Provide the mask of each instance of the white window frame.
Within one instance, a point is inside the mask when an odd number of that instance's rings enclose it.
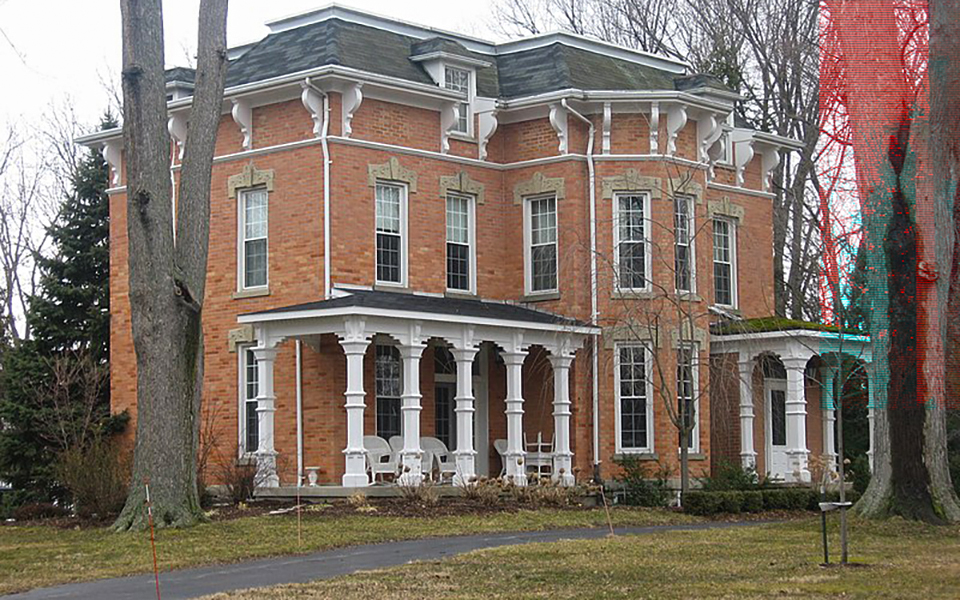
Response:
[[[457,129],[452,130],[450,133],[457,136],[463,136],[471,138],[474,136],[474,124],[473,103],[475,95],[476,86],[475,81],[475,70],[452,64],[444,63],[440,68],[442,80],[440,85],[445,89],[453,89],[447,87],[447,71],[450,69],[467,74],[467,88],[466,95],[458,110],[462,110],[464,104],[467,108],[467,114],[460,118],[465,118],[466,124],[466,131],[461,131]]]
[[[615,452],[619,454],[651,454],[655,452],[654,408],[653,374],[652,364],[653,358],[650,343],[645,341],[627,341],[614,343],[614,380],[615,422]],[[621,380],[620,373],[621,360],[620,351],[622,347],[638,347],[643,349],[646,384],[646,406],[647,446],[640,448],[628,448],[622,446],[622,426],[621,415],[622,411],[620,387]]]
[[[551,193],[523,198],[523,231],[524,253],[524,284],[526,296],[534,296],[555,294],[559,292],[560,284],[559,255],[559,201],[556,195]],[[556,248],[555,257],[556,277],[555,288],[533,291],[532,235],[532,202],[551,198],[554,202],[554,210],[556,219],[554,244]]]
[[[731,284],[731,304],[720,304],[716,302],[716,280],[714,276],[714,294],[713,303],[720,306],[736,309],[738,306],[738,278],[737,273],[738,269],[737,242],[737,220],[727,217],[718,215],[713,217],[713,224],[719,221],[726,223],[728,228],[729,248],[731,274],[730,278]],[[714,248],[716,243],[715,230],[714,233]],[[716,264],[715,251],[714,249],[714,258],[713,263]]]
[[[377,180],[374,187],[374,223],[373,240],[374,280],[377,286],[389,286],[403,288],[407,287],[409,267],[408,236],[408,189],[407,185],[399,182],[383,180]],[[377,190],[382,186],[391,187],[399,189],[400,205],[400,282],[386,281],[378,279],[377,266],[377,226],[376,222],[377,216]]]
[[[247,430],[246,405],[249,400],[246,396],[247,378],[247,371],[248,363],[246,359],[247,353],[251,351],[255,348],[255,344],[237,345],[238,365],[238,454],[240,458],[253,456],[255,452],[248,451],[247,446]],[[259,394],[259,373],[258,371],[258,396]]]
[[[673,215],[674,235],[673,243],[674,251],[674,267],[673,272],[675,293],[683,295],[688,294],[694,296],[697,292],[696,245],[695,243],[696,233],[696,225],[695,212],[696,198],[688,194],[679,194],[673,198],[671,215]],[[677,272],[676,253],[676,249],[678,245],[676,234],[676,198],[681,196],[687,199],[688,213],[688,242],[687,240],[689,266],[690,284],[689,289],[680,289],[676,287]]]
[[[403,436],[404,428],[403,404],[404,368],[402,355],[399,354],[399,349],[387,339],[383,338],[375,341],[374,346],[374,388],[373,392],[374,400],[374,429],[375,435],[381,436],[378,420],[380,401],[382,399],[396,400],[400,408],[399,423],[399,435]],[[388,348],[390,353],[397,352],[396,356],[398,363],[398,375],[397,380],[400,390],[400,394],[396,396],[381,396],[377,388],[377,384],[376,361],[378,357],[379,348]]]
[[[468,290],[445,287],[449,293],[475,294],[477,289],[476,230],[476,197],[470,194],[454,192],[448,192],[444,200],[445,204],[444,251],[444,269],[445,281],[447,277],[446,253],[448,240],[446,224],[447,212],[447,206],[450,196],[467,200],[468,254],[469,275],[468,280]]]
[[[651,195],[649,191],[620,191],[613,194],[613,253],[616,279],[614,288],[620,291],[637,292],[650,292],[652,288],[652,276],[651,219]],[[620,271],[620,196],[643,196],[644,256],[644,275],[645,285],[641,288],[629,288],[621,286]]]
[[[689,454],[699,454],[701,450],[700,441],[701,413],[699,390],[699,374],[700,352],[699,343],[692,341],[682,341],[675,347],[675,359],[680,350],[685,348],[690,349],[692,353],[691,362],[692,393],[695,415],[695,422],[694,427],[690,433],[692,443],[688,451]],[[675,389],[674,400],[679,402],[679,390]],[[678,442],[677,452],[679,457],[681,450]],[[677,430],[677,435],[679,438],[679,430]],[[676,387],[678,382],[674,382]]]
[[[237,233],[237,292],[265,290],[269,288],[270,275],[269,224],[269,216],[270,202],[269,193],[266,188],[258,187],[238,190],[237,195],[238,200],[237,205],[238,215],[237,222],[238,226]],[[246,207],[247,197],[254,193],[263,193],[266,197],[266,224],[267,230],[265,251],[266,255],[266,266],[265,281],[263,285],[250,286],[246,285],[246,236]]]

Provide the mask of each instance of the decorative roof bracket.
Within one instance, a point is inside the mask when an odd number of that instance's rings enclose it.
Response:
[[[686,107],[678,103],[670,104],[667,110],[667,131],[668,137],[666,155],[671,156],[676,153],[676,141],[679,133],[687,123],[688,117]]]
[[[748,130],[740,129],[734,129],[731,135],[732,144],[734,148],[736,173],[736,185],[743,188],[744,180],[744,170],[754,156],[754,145],[753,132]]]
[[[177,150],[177,160],[182,161],[183,159],[187,134],[187,121],[185,113],[182,112],[178,113],[171,113],[168,119],[168,131],[176,144]]]
[[[478,156],[480,160],[485,160],[487,155],[487,144],[497,130],[498,124],[498,119],[495,101],[489,101],[489,106],[485,106],[486,103],[478,99],[476,102],[479,110],[477,111],[478,121]]]
[[[697,122],[698,127],[698,149],[699,159],[702,163],[710,161],[709,152],[710,148],[719,140],[723,132],[721,124],[715,113],[709,113],[700,117]]]
[[[352,83],[346,87],[342,93],[342,133],[343,137],[350,137],[352,130],[352,120],[356,112],[359,108],[363,100],[362,87],[362,83]]]
[[[566,109],[559,103],[555,103],[550,105],[549,119],[550,123],[557,135],[559,140],[558,150],[560,154],[568,154],[568,122],[567,118],[568,114]]]
[[[765,145],[761,151],[762,189],[766,192],[770,192],[772,188],[772,180],[774,171],[779,164],[781,159],[780,153],[777,147],[770,145]]]
[[[441,146],[440,150],[441,154],[448,154],[450,145],[450,133],[457,124],[459,120],[459,107],[457,102],[444,102],[441,107],[440,118],[441,140]]]
[[[310,115],[314,123],[313,130],[314,137],[321,137],[323,124],[325,116],[323,112],[323,96],[309,83],[309,79],[300,83],[303,90],[301,96],[301,102]]]
[[[232,116],[235,122],[240,128],[243,135],[242,147],[249,151],[252,147],[252,135],[253,131],[252,110],[248,101],[244,99],[233,99]]]
[[[112,171],[112,187],[118,187],[121,181],[122,157],[122,140],[118,138],[105,141],[101,151],[104,159],[108,164]]]

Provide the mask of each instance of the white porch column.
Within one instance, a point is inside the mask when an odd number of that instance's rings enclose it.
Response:
[[[506,388],[505,409],[507,425],[507,450],[505,454],[506,468],[505,474],[509,481],[518,486],[523,486],[527,483],[525,471],[525,452],[522,441],[523,430],[522,419],[523,414],[522,379],[522,366],[527,353],[517,345],[509,351],[501,353],[506,366]]]
[[[754,423],[753,376],[755,361],[751,358],[745,359],[741,357],[738,366],[740,396],[739,409],[741,440],[741,449],[740,453],[743,469],[756,469],[756,456],[753,432]]]
[[[806,365],[808,359],[799,357],[781,358],[787,373],[786,418],[786,433],[788,464],[789,471],[787,475],[801,482],[810,482],[811,475],[808,469],[808,451],[806,439],[806,404],[804,380],[804,373]]]
[[[553,458],[552,479],[566,486],[574,486],[575,480],[572,470],[572,458],[573,454],[570,448],[570,432],[571,402],[569,396],[569,377],[573,356],[568,350],[562,349],[555,354],[551,353],[549,359],[553,368],[554,380],[554,398],[553,405],[554,427],[554,451]]]
[[[821,370],[823,381],[821,405],[822,411],[823,433],[823,454],[829,458],[829,468],[835,472],[838,468],[838,459],[835,435],[836,409],[837,405],[835,393],[835,382],[836,368],[828,365]]]
[[[277,348],[261,346],[252,349],[257,362],[258,376],[257,411],[258,419],[258,448],[256,452],[257,468],[257,482],[260,487],[279,487],[279,481],[276,465],[276,453],[274,443],[274,418],[275,406],[274,383],[274,364],[277,352]]]
[[[452,353],[457,365],[457,391],[455,400],[456,404],[455,410],[457,427],[457,445],[454,453],[457,471],[454,477],[454,484],[460,486],[467,486],[476,476],[476,452],[474,448],[474,432],[475,416],[472,368],[473,362],[479,350],[475,347],[453,347]]]
[[[346,323],[346,332],[342,334],[340,342],[347,359],[347,384],[345,393],[347,420],[347,438],[346,447],[343,452],[345,456],[345,470],[342,480],[343,487],[360,487],[370,485],[366,470],[366,463],[363,445],[364,428],[363,423],[363,415],[365,407],[365,392],[363,386],[363,368],[364,356],[371,340],[365,333],[365,322],[360,319],[349,319]]]
[[[403,422],[403,448],[401,452],[402,466],[400,481],[402,485],[415,486],[420,484],[423,478],[422,469],[422,451],[420,445],[420,414],[422,409],[421,405],[420,380],[420,360],[425,346],[421,343],[400,345],[399,349],[403,365],[403,382],[402,405],[401,409]]]

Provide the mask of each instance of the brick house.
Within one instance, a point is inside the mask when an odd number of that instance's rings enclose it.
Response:
[[[444,464],[458,484],[480,475],[520,477],[531,468],[544,469],[564,483],[615,470],[615,459],[628,453],[678,470],[678,434],[667,405],[690,407],[692,475],[705,475],[721,456],[758,464],[753,439],[771,439],[776,457],[761,448],[758,466],[786,478],[803,477],[808,453],[830,453],[823,436],[801,436],[806,429],[827,431],[828,411],[802,411],[820,396],[805,377],[830,362],[807,352],[811,341],[786,332],[713,334],[711,324],[773,313],[771,176],[782,154],[798,147],[792,140],[740,127],[732,117],[737,95],[678,61],[564,33],[551,33],[499,44],[333,6],[268,23],[271,32],[259,42],[232,49],[213,169],[209,268],[203,320],[205,336],[204,435],[221,459],[256,460],[264,487],[291,486],[304,478],[353,488],[370,484],[372,435],[393,444],[393,454],[382,458],[412,484],[435,466],[424,440],[439,440],[451,451]],[[127,292],[126,203],[120,130],[87,135],[79,142],[102,149],[114,172],[111,192],[111,408],[136,416],[135,367]],[[179,177],[178,150],[186,135],[194,72],[180,68],[167,71],[173,178]],[[777,381],[771,409],[738,400],[764,388],[764,378]],[[758,415],[771,414],[774,423],[764,429]]]

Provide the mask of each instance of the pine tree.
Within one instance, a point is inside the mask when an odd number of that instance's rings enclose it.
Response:
[[[73,175],[71,196],[65,200],[59,217],[49,231],[55,252],[52,257],[38,257],[41,274],[37,295],[31,298],[26,317],[31,325],[32,337],[4,351],[0,411],[0,478],[13,485],[21,501],[54,499],[63,495],[55,475],[56,454],[64,449],[51,441],[43,411],[51,409],[38,403],[37,390],[44,389],[51,376],[51,358],[59,356],[86,356],[101,368],[108,368],[109,346],[109,213],[107,165],[99,153],[90,152]],[[104,385],[97,409],[96,426],[115,430],[124,419],[109,419],[109,385]],[[116,127],[115,121],[108,114],[101,123],[102,128]]]

